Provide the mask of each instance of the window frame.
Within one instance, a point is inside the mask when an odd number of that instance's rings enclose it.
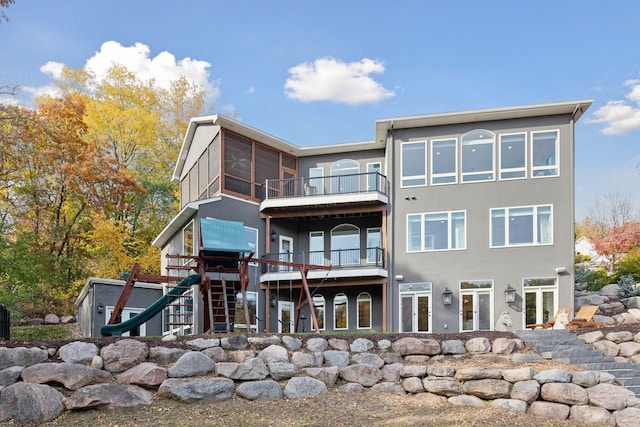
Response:
[[[560,177],[560,129],[548,129],[546,130],[531,131],[531,142],[530,146],[531,166],[531,179],[546,178]],[[556,135],[555,144],[555,153],[554,151],[555,161],[553,165],[549,165],[537,166],[534,164],[535,160],[535,134],[550,133],[554,131]],[[546,174],[536,175],[536,172],[543,171],[541,172],[554,170],[555,168],[556,174]]]
[[[344,293],[337,293],[333,298],[332,304],[333,308],[333,330],[349,330],[349,300],[348,296]],[[338,297],[344,297],[345,301],[344,303],[345,309],[345,327],[338,327],[337,324],[336,308],[338,304],[336,301]]]
[[[324,296],[320,294],[317,294],[312,296],[312,308],[315,312],[317,308],[321,309],[322,313],[322,324],[321,326],[318,320],[318,330],[322,331],[326,330],[326,300]],[[321,303],[316,304],[316,298],[321,299]],[[320,319],[316,311],[316,320]]]
[[[516,132],[512,133],[499,134],[498,143],[498,164],[499,172],[498,176],[501,181],[525,179],[527,178],[528,153],[527,134],[526,132]],[[502,145],[504,137],[510,137],[520,135],[524,136],[523,158],[523,166],[514,168],[506,168],[502,166],[503,154],[503,150]],[[503,173],[522,173],[522,176],[512,177],[503,177]]]
[[[407,232],[406,237],[406,252],[409,253],[432,252],[467,250],[468,231],[467,222],[467,210],[455,210],[453,211],[430,212],[407,214],[406,221],[406,228]],[[425,233],[425,223],[426,217],[431,216],[442,215],[447,214],[447,248],[435,249],[433,248],[429,249],[426,243],[427,236]],[[453,214],[458,214],[462,212],[464,221],[463,230],[462,247],[453,247],[453,241],[452,237],[453,227]],[[411,249],[411,236],[410,217],[415,217],[420,216],[420,249]],[[432,245],[434,244],[433,235],[432,237]]]
[[[493,132],[486,129],[474,129],[461,136],[460,140],[461,142],[461,150],[460,159],[461,165],[460,169],[461,175],[461,183],[467,183],[490,182],[496,180],[496,152],[495,148],[496,140],[496,133]],[[465,137],[468,137],[475,133],[486,133],[491,135],[491,169],[488,170],[465,172],[465,146],[470,145],[474,145],[472,141],[476,141],[476,138],[465,145]],[[484,179],[464,179],[467,177],[481,176],[489,173],[489,177]],[[482,142],[475,144],[489,145],[489,143]]]
[[[259,297],[258,292],[254,291],[246,291],[247,300],[250,300],[249,295],[250,294],[255,296],[255,313],[254,317],[255,319],[255,323],[251,322],[249,327],[256,332],[258,331],[258,318],[260,317],[259,312],[259,308],[260,306],[259,301]],[[247,330],[247,326],[246,323],[234,323],[234,328]],[[236,296],[236,304],[238,303],[238,296],[241,300],[242,297],[242,293],[237,291]],[[241,306],[239,311],[237,305],[236,308],[236,312],[241,312],[244,317],[244,308],[245,307]]]
[[[426,186],[427,185],[428,169],[427,164],[428,150],[428,146],[427,141],[409,141],[401,143],[400,153],[401,161],[400,165],[401,183],[401,188],[406,188]],[[406,146],[413,145],[418,145],[422,144],[424,152],[424,158],[423,167],[424,171],[423,174],[413,175],[404,175],[404,157],[405,155],[404,150]],[[422,183],[417,183],[407,184],[405,183],[410,180],[413,181],[422,181]]]
[[[357,319],[357,329],[359,330],[372,329],[373,325],[372,324],[372,299],[371,295],[367,292],[361,292],[356,299],[357,305],[356,303]],[[361,309],[360,304],[361,302],[368,303],[368,326],[361,326]]]
[[[489,226],[490,234],[489,238],[490,248],[522,247],[543,246],[552,246],[554,243],[553,204],[544,204],[543,205],[517,206],[494,208],[490,208],[489,219],[490,223]],[[510,235],[509,218],[511,218],[510,211],[518,209],[532,209],[532,236],[531,243],[510,243]],[[503,211],[503,227],[502,229],[503,245],[494,245],[494,212]],[[541,214],[545,213],[539,211],[543,208],[549,208],[548,212],[549,220],[547,225],[548,229],[548,242],[541,242],[540,221]],[[500,218],[498,215],[495,218]]]
[[[443,139],[435,139],[430,141],[430,168],[431,172],[430,177],[430,185],[435,186],[457,184],[458,182],[458,138],[445,138]],[[434,143],[451,142],[452,140],[454,144],[454,172],[440,173],[435,173],[435,160],[438,154],[435,153]],[[453,180],[448,182],[435,182],[435,178],[447,178],[452,176]]]
[[[245,236],[250,231],[255,237],[255,246],[251,249],[253,249],[254,254],[252,258],[258,259],[260,257],[259,252],[259,231],[257,228],[246,226],[244,226]],[[256,262],[250,262],[249,265],[253,266],[257,266],[259,264]],[[252,243],[248,235],[247,237],[248,243],[251,248]],[[244,256],[248,256],[250,254],[246,253]]]

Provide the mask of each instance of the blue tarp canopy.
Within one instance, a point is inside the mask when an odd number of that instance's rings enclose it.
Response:
[[[222,220],[211,218],[201,218],[201,227],[203,250],[207,251],[240,253],[243,252],[247,254],[253,250],[249,246],[243,223],[241,222]]]

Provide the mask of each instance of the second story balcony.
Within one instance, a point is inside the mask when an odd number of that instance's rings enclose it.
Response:
[[[319,208],[326,206],[351,206],[384,205],[388,204],[389,184],[386,176],[376,172],[351,174],[325,176],[267,180],[263,186],[263,199],[260,205],[260,212],[269,212],[289,208],[304,208],[305,206]]]

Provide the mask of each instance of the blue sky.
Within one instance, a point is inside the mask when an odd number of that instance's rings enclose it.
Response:
[[[92,68],[98,74],[114,61],[125,64],[144,79],[153,76],[160,85],[182,74],[206,87],[215,111],[229,115],[235,113],[242,122],[301,146],[372,140],[375,120],[392,117],[592,98],[595,102],[576,126],[576,215],[579,220],[607,193],[616,192],[640,205],[640,149],[640,2],[634,0],[602,1],[318,1],[215,1],[121,0],[99,1],[73,0],[48,1],[18,0],[5,11],[11,20],[0,24],[0,86],[21,85],[19,102],[30,103],[35,94],[48,91],[61,66]]]

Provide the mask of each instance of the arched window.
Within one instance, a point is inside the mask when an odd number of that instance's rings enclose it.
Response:
[[[331,232],[331,257],[332,265],[340,266],[347,265],[355,265],[359,264],[360,258],[360,231],[358,227],[348,224],[344,224],[334,228]]]
[[[313,307],[318,324],[319,330],[325,330],[325,299],[322,295],[313,295]]]
[[[342,193],[350,193],[359,191],[359,163],[353,160],[348,159],[344,159],[336,162],[331,165],[331,190],[333,194]]]
[[[372,299],[369,293],[360,293],[357,297],[357,309],[358,329],[370,329],[372,324]]]
[[[341,329],[348,329],[348,299],[346,295],[342,293],[335,295],[333,305],[334,325],[334,329],[338,330]]]
[[[494,180],[494,152],[495,134],[486,130],[474,130],[462,136],[462,182],[472,182]]]

